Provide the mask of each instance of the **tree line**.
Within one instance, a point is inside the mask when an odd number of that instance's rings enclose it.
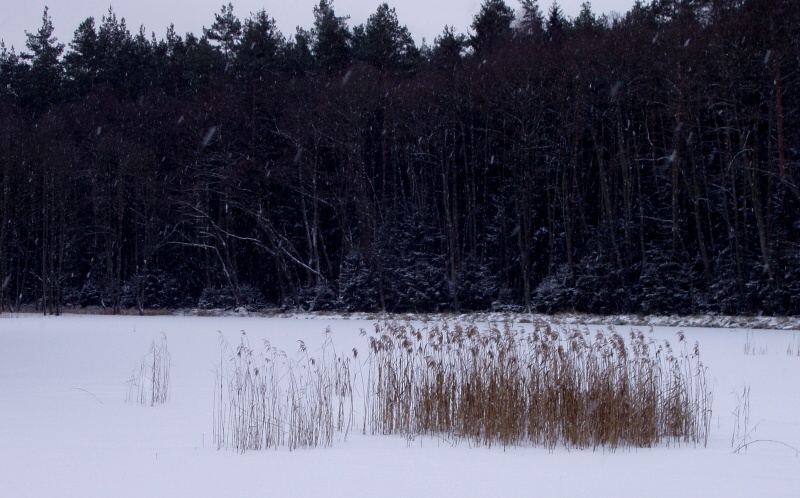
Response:
[[[264,10],[240,20],[228,3],[200,35],[132,33],[111,8],[99,23],[90,17],[79,25],[67,47],[53,37],[53,24],[46,9],[39,30],[27,33],[27,52],[0,46],[0,302],[2,310],[33,306],[48,314],[67,307],[99,306],[118,312],[124,309],[222,308],[385,311],[512,310],[669,313],[796,314],[800,309],[800,28],[800,2],[782,0],[639,0],[624,16],[596,16],[587,2],[578,16],[568,19],[555,2],[544,11],[535,0],[522,0],[516,11],[502,0],[484,0],[467,35],[447,26],[431,45],[417,46],[391,6],[382,3],[364,24],[351,27],[328,0],[314,6],[314,26],[286,37]]]

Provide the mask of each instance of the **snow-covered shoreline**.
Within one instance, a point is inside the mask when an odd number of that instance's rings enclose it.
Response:
[[[646,327],[677,327],[728,328],[762,330],[800,330],[800,316],[741,316],[701,314],[693,315],[641,315],[633,314],[601,315],[577,313],[544,314],[540,313],[503,312],[437,313],[396,313],[362,312],[345,313],[333,312],[275,312],[249,311],[242,309],[236,310],[226,310],[222,309],[206,310],[191,309],[170,311],[158,310],[145,310],[144,316],[234,317],[286,318],[314,320],[400,320],[425,321],[450,320],[524,323],[541,322],[568,325],[604,325]],[[68,315],[111,316],[107,311],[99,308],[82,308],[78,309],[64,308],[62,314]],[[0,312],[0,318],[9,318],[25,316],[40,316],[40,313],[27,309],[21,312]],[[137,310],[126,310],[122,316],[138,316]]]

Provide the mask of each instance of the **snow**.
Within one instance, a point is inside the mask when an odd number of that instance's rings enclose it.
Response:
[[[336,316],[256,317],[122,317],[75,315],[51,317],[0,314],[0,495],[7,496],[424,496],[798,496],[800,485],[800,457],[792,448],[800,448],[800,356],[789,356],[785,350],[800,339],[799,331],[734,328],[683,328],[689,345],[699,341],[701,354],[714,385],[713,423],[708,446],[661,446],[651,449],[603,451],[532,448],[477,448],[425,437],[408,441],[400,436],[365,436],[357,433],[336,441],[332,448],[254,451],[243,453],[217,449],[212,442],[214,375],[220,360],[220,334],[234,345],[244,336],[255,349],[264,339],[293,356],[302,338],[311,354],[323,343],[325,328],[330,325],[335,347],[342,352],[355,347],[366,353],[367,344],[359,329],[372,330],[374,322],[364,317],[345,319]],[[126,382],[162,333],[166,335],[171,356],[171,397],[166,404],[149,407],[125,402]],[[737,398],[745,387],[750,387],[750,446],[735,454],[730,441],[735,430]],[[675,341],[678,328],[657,325],[652,332],[656,338]],[[744,347],[749,339],[754,350],[765,354],[745,355]],[[599,324],[589,326],[590,330],[606,328]]]

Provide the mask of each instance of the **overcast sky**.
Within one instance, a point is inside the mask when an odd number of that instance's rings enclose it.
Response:
[[[169,24],[174,23],[177,34],[192,32],[198,35],[213,23],[215,14],[227,0],[0,0],[0,37],[9,49],[13,45],[18,53],[25,51],[25,31],[36,32],[40,26],[45,5],[49,6],[49,12],[55,27],[55,35],[68,47],[79,24],[88,17],[94,17],[97,26],[112,4],[118,18],[125,18],[129,31],[137,33],[140,25],[144,25],[148,34],[155,32],[157,38],[162,40]],[[408,27],[419,46],[424,37],[430,44],[446,25],[453,25],[458,32],[467,33],[473,17],[479,10],[482,0],[395,0],[386,2],[396,9],[400,22]],[[313,7],[320,0],[233,0],[234,12],[240,19],[248,18],[250,13],[263,9],[276,20],[279,28],[285,36],[293,35],[296,27],[311,28],[313,20]],[[349,27],[363,23],[377,8],[382,0],[334,0],[334,8],[338,16],[350,15]],[[592,10],[596,13],[627,12],[635,0],[591,0]],[[560,0],[559,4],[566,15],[572,17],[577,15],[584,0]],[[540,7],[546,14],[552,0],[539,0]],[[505,0],[514,10],[519,7],[519,0]]]

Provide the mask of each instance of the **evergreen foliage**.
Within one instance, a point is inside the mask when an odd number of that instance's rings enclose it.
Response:
[[[640,1],[623,17],[596,16],[587,1],[578,17],[567,20],[555,2],[544,15],[535,0],[522,0],[519,20],[502,0],[484,0],[468,37],[447,26],[431,47],[418,48],[390,5],[382,3],[366,23],[351,30],[329,0],[319,0],[311,27],[285,39],[268,13],[260,10],[241,23],[228,3],[201,36],[168,30],[163,40],[130,31],[111,9],[99,22],[89,17],[77,27],[68,49],[55,38],[47,9],[22,54],[0,42],[0,309],[30,306],[54,314],[64,307],[147,308],[313,309],[378,311],[513,310],[674,313],[800,313],[800,28],[800,3],[786,0],[696,1]]]

